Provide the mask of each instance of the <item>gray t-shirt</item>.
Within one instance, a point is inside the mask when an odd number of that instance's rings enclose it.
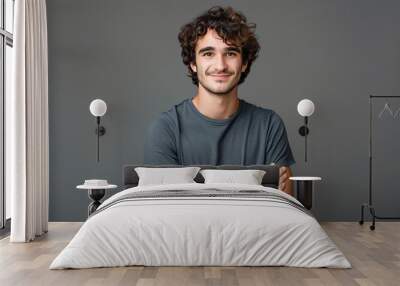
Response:
[[[193,165],[220,165],[224,164],[243,165],[266,164],[274,163],[278,165],[289,166],[295,163],[288,140],[286,131],[283,121],[274,111],[256,106],[241,99],[237,112],[227,119],[217,120],[209,118],[200,113],[193,104],[191,97],[174,106],[168,111],[163,113],[153,122],[148,131],[145,146],[144,163],[153,165],[166,164]]]

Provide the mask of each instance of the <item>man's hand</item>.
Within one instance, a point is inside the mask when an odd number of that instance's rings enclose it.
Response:
[[[292,173],[289,167],[288,167],[283,166],[279,168],[279,186],[278,188],[288,194],[293,196],[293,185],[291,180],[288,178],[292,176]]]

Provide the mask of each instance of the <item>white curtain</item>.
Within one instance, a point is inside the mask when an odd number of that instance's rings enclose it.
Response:
[[[13,77],[13,93],[7,104],[10,108],[6,111],[6,181],[10,180],[8,185],[11,189],[11,231],[10,242],[28,242],[48,231],[48,199],[49,179],[48,156],[49,152],[48,135],[48,58],[47,35],[46,5],[45,0],[16,0],[15,4],[14,37],[14,57],[15,63]]]

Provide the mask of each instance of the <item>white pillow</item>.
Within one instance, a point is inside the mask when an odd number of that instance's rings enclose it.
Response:
[[[205,183],[229,183],[244,184],[257,185],[261,185],[264,176],[266,172],[262,170],[220,170],[206,169],[200,171],[205,180]]]
[[[153,185],[172,184],[195,183],[194,179],[201,168],[197,167],[188,167],[166,168],[156,168],[136,167],[135,170],[139,177],[138,185],[140,186]]]

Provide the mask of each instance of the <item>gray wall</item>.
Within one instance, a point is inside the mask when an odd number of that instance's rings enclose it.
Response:
[[[185,76],[186,70],[181,61],[177,33],[182,25],[213,5],[228,4],[244,13],[249,21],[257,23],[257,33],[262,49],[251,73],[239,90],[240,97],[255,104],[273,109],[283,118],[297,163],[293,168],[295,175],[318,175],[324,179],[316,185],[314,213],[322,220],[357,220],[359,215],[359,205],[368,199],[368,95],[398,95],[400,87],[399,1],[316,1],[202,1],[60,0],[48,0],[50,144],[50,221],[81,221],[85,219],[88,200],[86,192],[74,189],[86,178],[105,178],[116,184],[121,184],[122,164],[141,163],[143,159],[144,134],[154,117],[174,104],[194,95],[196,91],[189,78]],[[310,118],[309,163],[304,162],[304,141],[297,131],[303,120],[296,112],[297,102],[307,97],[316,103],[316,113]],[[88,111],[89,104],[95,97],[107,101],[108,111],[102,121],[108,132],[101,140],[101,163],[96,162],[95,118]],[[391,207],[392,187],[384,185],[390,195],[383,195],[382,207]],[[397,169],[384,164],[382,171]],[[391,132],[389,136],[399,136],[398,132]]]

